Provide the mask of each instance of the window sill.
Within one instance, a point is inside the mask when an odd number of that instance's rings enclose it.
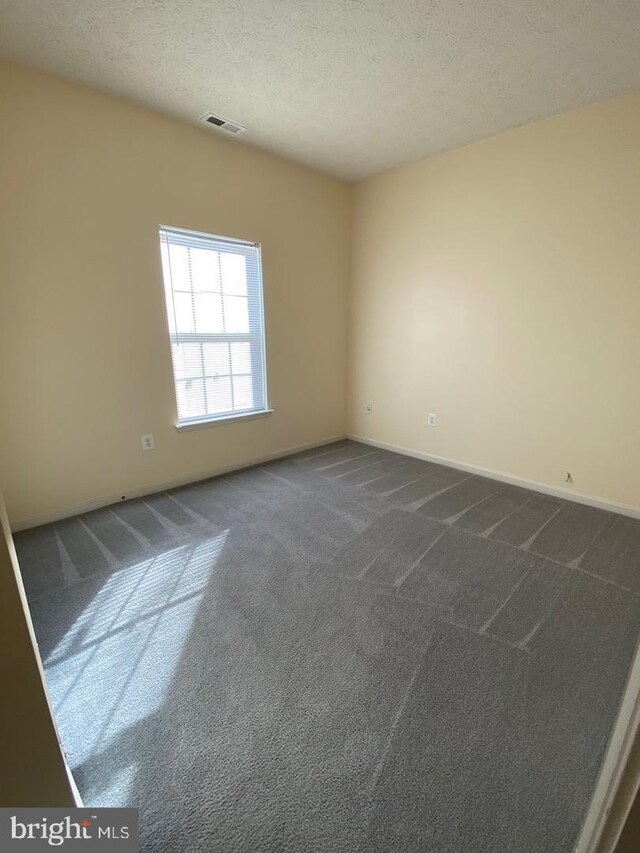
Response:
[[[245,421],[267,417],[275,410],[269,408],[264,410],[242,414],[237,414],[203,420],[185,421],[175,425],[175,429],[180,432],[222,425],[237,422]]]

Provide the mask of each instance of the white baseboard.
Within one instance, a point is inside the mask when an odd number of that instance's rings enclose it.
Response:
[[[525,479],[520,477],[465,463],[428,453],[386,443],[349,433],[346,438],[372,446],[416,458],[441,464],[485,477],[571,501],[606,510],[634,518],[640,519],[640,507],[616,503],[607,499],[580,494],[567,489]]]
[[[180,478],[167,482],[152,484],[138,489],[126,490],[126,500],[142,497],[197,482],[271,461],[297,453],[336,442],[345,438],[345,434],[339,434],[315,441],[291,447],[262,456],[244,460],[241,464],[236,463],[201,472],[195,475]],[[122,493],[97,498],[82,504],[40,516],[26,519],[11,525],[12,533],[65,519],[86,512],[122,502]]]

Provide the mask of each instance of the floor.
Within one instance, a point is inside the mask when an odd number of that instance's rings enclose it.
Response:
[[[579,831],[640,633],[640,522],[346,440],[242,472],[121,504],[16,535],[16,543],[62,739],[83,798],[90,805],[135,805],[141,808],[142,851],[350,851],[568,853]]]

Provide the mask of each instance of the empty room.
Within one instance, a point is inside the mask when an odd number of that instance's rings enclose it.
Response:
[[[630,0],[382,2],[378,0],[250,0],[243,4],[211,0],[0,0],[0,258],[0,571],[2,691],[0,750],[0,849],[90,844],[145,853],[628,853],[640,849],[640,323],[640,6]]]

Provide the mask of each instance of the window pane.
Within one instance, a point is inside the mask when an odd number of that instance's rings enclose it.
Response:
[[[173,293],[170,282],[169,265],[169,247],[167,241],[161,237],[160,245],[161,247],[161,258],[163,274],[163,278],[165,286],[165,296],[167,307],[167,311],[170,333],[172,335],[176,334],[175,315],[173,307]]]
[[[228,253],[221,253],[220,258],[223,292],[227,294],[246,296],[247,292],[246,267],[246,260],[243,255]]]
[[[253,384],[251,376],[233,376],[234,410],[239,410],[250,409],[254,407],[253,392]]]
[[[231,356],[231,372],[235,374],[251,372],[251,344],[243,342],[234,342],[230,344]]]
[[[195,380],[190,380],[176,381],[176,389],[179,419],[183,419],[198,417],[207,414],[205,405],[204,388],[204,384],[202,380],[199,379]]]
[[[221,298],[220,294],[206,293],[194,293],[196,332],[209,333],[218,333],[223,332],[223,324]]]
[[[198,248],[190,248],[191,272],[192,284],[194,291],[220,291],[220,253],[215,251]]]
[[[193,300],[192,294],[188,293],[174,292],[172,303],[168,307],[169,312],[175,312],[175,317],[176,331],[179,333],[187,333],[195,331],[195,322]]]
[[[183,246],[177,245],[169,243],[169,269],[170,285],[174,291],[177,290],[187,291],[191,290],[191,279],[189,269],[189,249]]]
[[[228,333],[249,333],[248,301],[246,297],[224,295],[225,322],[225,331]]]
[[[175,228],[160,227],[162,266],[172,351],[173,369],[179,420],[203,419],[261,410],[267,401],[264,383],[264,341],[260,271],[260,249],[258,245]]]
[[[196,343],[181,343],[172,345],[174,370],[176,379],[181,379],[190,378],[201,375],[202,369],[202,365],[200,348],[200,344]]]
[[[232,397],[230,376],[216,378],[209,378],[205,380],[208,406],[208,414],[214,414],[232,411]]]
[[[228,375],[230,373],[229,352],[229,343],[203,343],[202,348],[204,368],[204,373],[209,376],[213,375],[222,374]]]

